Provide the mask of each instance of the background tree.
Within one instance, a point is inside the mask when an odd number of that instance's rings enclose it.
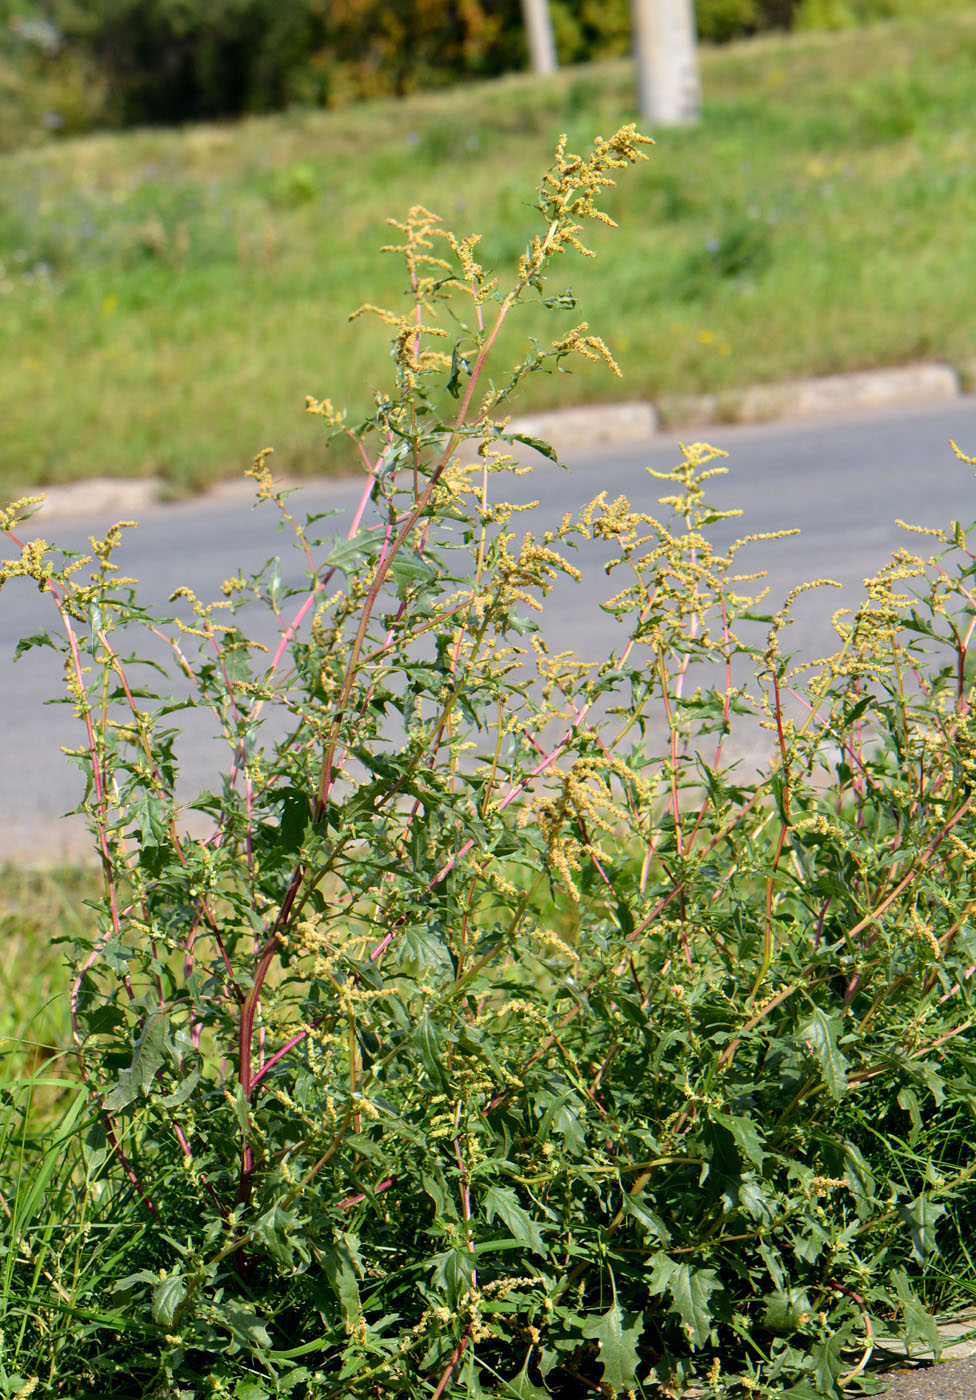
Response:
[[[552,21],[548,0],[522,0],[525,27],[531,62],[533,70],[540,73],[550,73],[555,71],[558,65]]]

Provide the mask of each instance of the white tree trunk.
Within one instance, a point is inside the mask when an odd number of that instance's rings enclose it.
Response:
[[[667,126],[696,124],[700,117],[701,87],[693,0],[631,0],[639,107],[642,117],[652,125]]]
[[[531,67],[534,72],[541,74],[550,74],[556,72],[558,67],[551,17],[547,0],[522,0],[524,20],[527,35]]]

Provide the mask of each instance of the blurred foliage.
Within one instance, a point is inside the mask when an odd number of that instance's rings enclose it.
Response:
[[[292,106],[333,106],[367,97],[398,95],[523,68],[527,60],[521,0],[6,0],[6,20],[0,27],[0,148],[105,126],[165,125],[280,110]],[[843,28],[894,16],[925,15],[963,7],[967,0],[696,0],[697,31],[704,42],[721,43],[772,28]],[[549,0],[560,63],[569,65],[626,54],[630,45],[630,0]]]
[[[325,105],[366,95],[403,94],[418,87],[441,85],[463,75],[500,71],[521,61],[518,0],[292,0],[213,0],[197,5],[171,0],[56,0],[65,34],[91,54],[110,82],[115,119],[125,122],[161,122],[272,110],[294,103]]]
[[[970,8],[970,0],[800,0],[794,6],[793,24],[797,29],[845,29],[893,18],[938,18],[946,13]]]
[[[91,129],[105,119],[105,85],[98,71],[79,48],[66,44],[59,29],[33,12],[31,7],[16,0],[5,0],[9,7],[5,23],[0,21],[0,149],[12,149],[33,140],[43,139],[54,132],[70,135]]]

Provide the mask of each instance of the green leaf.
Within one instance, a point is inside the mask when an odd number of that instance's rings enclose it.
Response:
[[[27,1377],[20,1373],[5,1373],[0,1379],[0,1395],[16,1400],[22,1396],[31,1394],[36,1383],[37,1377]]]
[[[201,1072],[198,1068],[191,1073],[170,1094],[160,1098],[158,1103],[168,1108],[179,1106],[190,1098],[201,1079]]]
[[[155,1075],[164,1062],[166,1031],[165,1013],[157,1011],[148,1014],[142,1031],[133,1042],[133,1055],[131,1065],[120,1072],[117,1084],[103,1099],[103,1107],[112,1113],[126,1107],[141,1094],[149,1095]]]
[[[829,1234],[815,1221],[811,1220],[806,1222],[805,1232],[802,1236],[794,1235],[793,1242],[793,1248],[798,1257],[810,1264],[814,1264],[823,1251],[824,1247],[829,1241]]]
[[[421,1173],[421,1181],[425,1191],[430,1197],[433,1202],[438,1219],[448,1218],[457,1219],[458,1213],[453,1201],[447,1192],[446,1186],[442,1181],[427,1173]]]
[[[550,310],[557,309],[575,309],[578,303],[571,289],[568,289],[564,292],[542,298],[542,305]]]
[[[911,1124],[908,1138],[909,1146],[914,1147],[922,1130],[922,1116],[918,1097],[913,1089],[908,1086],[903,1086],[899,1092],[897,1099],[898,1105],[910,1114]]]
[[[356,1236],[338,1231],[334,1245],[324,1256],[325,1271],[329,1281],[339,1299],[347,1326],[353,1328],[359,1321],[363,1312],[357,1276],[362,1270],[358,1252],[359,1241]]]
[[[397,947],[400,967],[412,973],[429,971],[432,975],[445,979],[452,975],[454,969],[448,944],[442,931],[427,925],[416,925],[403,930],[399,937]]]
[[[14,653],[14,662],[29,650],[38,647],[48,647],[56,649],[53,639],[46,633],[37,633],[20,639],[16,645]]]
[[[546,1110],[537,1130],[537,1138],[544,1143],[553,1131],[563,1137],[567,1150],[575,1156],[582,1155],[586,1144],[584,1121],[586,1108],[571,1088],[557,1095],[546,1089],[535,1095],[535,1102],[538,1107],[547,1104]]]
[[[550,1392],[534,1384],[528,1374],[529,1362],[528,1356],[521,1370],[513,1379],[502,1382],[502,1390],[490,1392],[507,1400],[551,1400]],[[478,1393],[482,1395],[487,1394],[479,1386]]]
[[[913,1062],[912,1069],[917,1078],[922,1082],[932,1095],[937,1106],[941,1105],[945,1099],[946,1081],[937,1071],[934,1065],[925,1059]],[[960,946],[957,940],[956,947]]]
[[[116,1281],[112,1286],[111,1292],[116,1306],[124,1308],[131,1307],[137,1295],[140,1285],[149,1284],[155,1285],[158,1281],[158,1275],[146,1270],[141,1270]]]
[[[250,1101],[244,1092],[243,1086],[238,1082],[234,1086],[232,1107],[242,1135],[246,1136],[249,1131],[250,1109]]]
[[[169,838],[168,807],[165,802],[149,793],[142,791],[129,797],[127,805],[129,823],[134,823],[139,833],[139,843],[141,847],[162,847],[167,845]]]
[[[390,575],[397,584],[399,593],[402,598],[410,584],[417,582],[429,584],[438,578],[438,571],[435,565],[418,551],[403,545],[394,557],[390,566]]]
[[[482,1201],[488,1221],[494,1220],[499,1215],[513,1235],[520,1243],[528,1245],[535,1254],[545,1257],[547,1250],[538,1225],[528,1214],[519,1202],[513,1190],[505,1187],[490,1186],[483,1192]]]
[[[102,1121],[96,1120],[91,1126],[82,1141],[82,1151],[88,1172],[95,1174],[109,1155],[109,1150],[106,1130]]]
[[[682,1264],[677,1266],[668,1286],[674,1302],[672,1311],[676,1311],[681,1318],[684,1329],[694,1349],[707,1343],[711,1328],[712,1312],[709,1303],[710,1295],[720,1288],[720,1281],[713,1270],[692,1270],[689,1265]]]
[[[309,1256],[297,1233],[305,1222],[296,1210],[291,1210],[276,1203],[258,1219],[253,1228],[254,1240],[263,1245],[274,1258],[289,1268],[294,1267],[294,1255],[296,1250],[307,1263]]]
[[[434,1255],[429,1261],[433,1283],[446,1291],[452,1304],[472,1286],[476,1264],[476,1255],[465,1247],[457,1246]]]
[[[751,1119],[738,1115],[731,1115],[711,1109],[708,1114],[714,1121],[722,1125],[732,1136],[739,1150],[745,1158],[761,1169],[768,1154],[764,1151],[760,1134],[756,1125]]]
[[[271,1348],[271,1339],[261,1319],[252,1310],[228,1303],[224,1302],[213,1305],[214,1311],[217,1318],[227,1326],[233,1336],[233,1344],[228,1350],[232,1351],[242,1347],[248,1350],[266,1350]]]
[[[428,1015],[424,1014],[420,1019],[416,1027],[413,1038],[420,1054],[420,1059],[430,1078],[440,1092],[448,1092],[449,1084],[442,1063],[442,1047],[436,1028]]]
[[[867,1219],[873,1211],[876,1197],[876,1184],[869,1166],[861,1153],[854,1144],[847,1142],[844,1146],[844,1164],[846,1178],[855,1201],[855,1206],[860,1219]]]
[[[709,1303],[710,1295],[720,1288],[720,1281],[713,1270],[692,1270],[689,1265],[677,1263],[662,1251],[653,1256],[653,1270],[646,1284],[650,1293],[658,1296],[666,1292],[672,1297],[673,1307],[669,1310],[680,1317],[685,1332],[694,1348],[704,1346],[711,1332],[712,1312]]]
[[[820,1066],[824,1081],[832,1098],[839,1100],[847,1090],[847,1061],[838,1046],[837,1041],[843,1027],[840,1017],[826,1015],[821,1008],[814,1006],[808,1021],[799,1029],[799,1036],[807,1043]]]
[[[293,1368],[277,1377],[277,1383],[280,1393],[288,1396],[296,1386],[311,1379],[312,1373],[307,1367],[302,1366]]]
[[[646,1235],[656,1238],[660,1244],[666,1246],[670,1241],[671,1237],[670,1232],[662,1220],[644,1204],[642,1199],[643,1193],[637,1197],[629,1193],[623,1196],[622,1207],[625,1214],[636,1220]]]
[[[554,447],[545,440],[522,433],[504,434],[502,440],[510,442],[519,442],[529,446],[546,458],[558,464],[560,459]]]
[[[820,1394],[829,1396],[838,1394],[835,1383],[847,1367],[843,1354],[843,1336],[836,1334],[813,1345],[811,1349],[811,1358],[814,1363],[816,1383]]]
[[[759,1238],[758,1243],[758,1250],[772,1282],[774,1292],[783,1292],[787,1286],[787,1277],[783,1267],[788,1263],[788,1256],[784,1256],[776,1246],[775,1242],[771,1243],[769,1239]]]
[[[258,1383],[251,1380],[246,1379],[239,1382],[234,1391],[235,1400],[268,1400],[270,1392]]]
[[[364,568],[370,568],[372,559],[378,552],[381,542],[368,535],[359,534],[351,539],[334,542],[325,561],[326,566],[340,570],[348,576],[353,577],[363,573]]]
[[[175,1274],[159,1280],[153,1289],[152,1300],[152,1313],[154,1321],[161,1327],[172,1327],[180,1307],[187,1295],[187,1287],[182,1274]]]
[[[937,1358],[941,1350],[941,1342],[935,1317],[924,1306],[918,1298],[905,1271],[896,1268],[890,1275],[901,1307],[904,1326],[904,1338],[911,1354],[912,1343],[921,1343],[921,1348],[932,1352]]]
[[[767,1225],[772,1224],[778,1213],[778,1204],[775,1197],[765,1191],[762,1183],[751,1174],[748,1178],[740,1181],[736,1195],[739,1207],[752,1219]]]
[[[451,373],[446,385],[447,391],[457,400],[460,396],[461,373],[470,374],[470,370],[467,360],[460,352],[460,341],[456,341],[453,347],[451,361]]]
[[[896,1207],[897,1213],[910,1232],[913,1256],[920,1263],[924,1263],[929,1256],[939,1252],[936,1237],[936,1228],[938,1220],[946,1211],[945,1207],[935,1202],[923,1193],[908,1205],[900,1205]]]
[[[624,1313],[616,1300],[609,1311],[600,1317],[587,1319],[583,1328],[583,1336],[598,1341],[599,1357],[603,1367],[603,1380],[615,1395],[634,1389],[637,1383],[638,1345],[643,1329],[643,1313]]]
[[[762,1324],[771,1331],[785,1335],[791,1335],[812,1316],[813,1310],[809,1297],[804,1289],[790,1288],[778,1289],[767,1295]]]

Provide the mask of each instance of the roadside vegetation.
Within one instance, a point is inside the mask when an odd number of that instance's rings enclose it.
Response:
[[[91,131],[151,124],[174,126],[209,119],[228,119],[296,107],[333,107],[386,95],[401,96],[525,69],[528,61],[524,10],[519,0],[346,0],[337,5],[315,0],[105,0],[7,0],[0,35],[0,151]],[[694,0],[699,40],[714,44],[771,30],[844,29],[894,17],[924,19],[965,8],[969,0]],[[626,55],[632,49],[630,0],[546,0],[559,64],[564,67]]]
[[[329,393],[354,416],[365,412],[389,354],[381,333],[350,326],[346,317],[364,301],[396,295],[395,269],[375,252],[390,236],[386,214],[419,198],[454,227],[482,231],[479,257],[504,279],[525,245],[525,190],[562,129],[577,146],[634,115],[630,65],[615,61],[570,70],[544,81],[523,75],[333,111],[300,110],[238,123],[88,136],[0,158],[0,333],[7,351],[0,393],[0,485],[6,491],[98,475],[159,477],[177,493],[238,473],[255,451],[273,443],[278,471],[290,475],[350,470],[355,457],[342,443],[326,455],[319,426],[295,413],[304,392]],[[596,232],[599,265],[582,262],[555,271],[555,289],[576,297],[605,332],[624,374],[610,385],[598,367],[577,364],[571,375],[537,373],[521,386],[514,410],[622,397],[673,400],[787,377],[932,359],[949,361],[971,377],[976,351],[976,174],[971,152],[972,74],[976,53],[976,19],[971,8],[924,21],[897,20],[860,30],[772,35],[704,52],[705,116],[699,129],[661,133],[651,161],[611,198],[610,211],[629,225],[626,243]],[[567,306],[561,323],[570,328],[578,314]],[[543,333],[541,312],[525,329]]]
[[[30,969],[4,1006],[0,1146],[0,1394],[98,1400],[377,1400],[576,1400],[580,1395],[827,1400],[877,1393],[884,1336],[936,1346],[933,1307],[951,1308],[972,1289],[974,1015],[976,816],[973,666],[976,557],[961,523],[913,537],[836,624],[837,653],[814,661],[788,654],[790,608],[814,579],[773,600],[735,546],[715,548],[709,492],[722,453],[691,443],[660,482],[658,513],[599,495],[576,517],[548,520],[506,504],[509,396],[544,372],[614,362],[594,326],[562,324],[562,288],[642,167],[648,141],[628,125],[578,155],[564,143],[525,209],[528,228],[513,276],[500,283],[478,246],[413,204],[388,232],[402,293],[381,286],[365,315],[385,333],[392,359],[365,419],[313,396],[310,418],[360,457],[364,492],[350,519],[307,519],[260,453],[250,472],[274,550],[284,529],[306,571],[299,584],[277,558],[208,601],[179,590],[170,617],[149,615],[113,560],[124,526],[113,526],[84,559],[17,536],[29,500],[6,510],[3,585],[34,581],[51,597],[52,631],[22,644],[60,648],[97,871],[58,879],[24,874],[4,898],[5,949]],[[584,568],[603,599],[608,651],[592,665],[545,646],[545,597]],[[179,721],[192,706],[209,712],[225,753],[219,783],[203,792],[181,783]],[[281,636],[273,653],[249,640],[255,605],[271,612]],[[757,768],[728,759],[740,733],[766,735]],[[169,667],[140,661],[139,636],[168,643]],[[62,973],[46,946],[67,939]]]

